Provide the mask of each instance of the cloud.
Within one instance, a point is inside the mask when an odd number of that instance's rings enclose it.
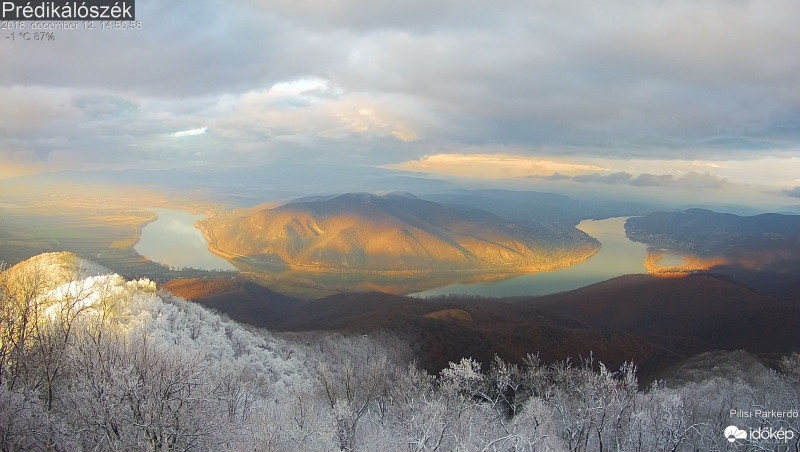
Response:
[[[552,174],[552,175],[544,177],[545,180],[554,181],[568,180],[571,179],[570,176],[565,175],[558,172],[556,172]]]
[[[690,172],[676,179],[676,184],[684,188],[711,189],[717,189],[726,186],[728,183],[727,179],[723,179],[706,172],[702,173],[698,172]]]
[[[792,197],[800,198],[800,186],[798,186],[791,189],[785,190],[782,192],[786,195]]]
[[[129,117],[134,114],[138,108],[137,104],[130,100],[115,96],[109,95],[88,94],[86,95],[78,95],[72,99],[72,106],[81,112],[87,119],[94,120],[105,120]]]
[[[357,57],[337,69],[346,90],[368,86],[375,90],[409,93],[426,98],[428,105],[459,133],[459,140],[475,144],[493,139],[515,144],[543,145],[557,143],[561,148],[612,155],[654,155],[657,149],[672,148],[674,157],[698,157],[708,153],[752,152],[750,143],[761,137],[767,146],[781,147],[781,138],[772,135],[777,124],[768,117],[789,119],[796,111],[792,101],[777,98],[797,85],[788,67],[797,63],[778,63],[761,51],[765,48],[789,53],[793,45],[789,40],[765,38],[765,30],[781,29],[793,36],[800,36],[784,18],[779,18],[773,7],[752,2],[722,3],[671,2],[667,4],[604,1],[593,3],[566,2],[562,7],[535,2],[524,12],[515,2],[504,2],[498,9],[506,13],[503,29],[491,30],[479,28],[463,33],[453,28],[434,35],[391,29],[357,44]],[[770,78],[757,66],[744,67],[754,61],[774,69]],[[755,39],[766,47],[756,47],[747,40]],[[614,26],[601,18],[614,17]]]
[[[632,176],[631,174],[624,172],[618,172],[607,175],[601,175],[597,173],[576,176],[572,179],[578,182],[604,183],[607,184],[630,183]]]
[[[505,154],[466,154],[455,153],[428,155],[418,160],[389,165],[385,165],[388,168],[409,171],[482,178],[519,178],[535,176],[543,176],[555,172],[579,172],[600,170],[603,168],[591,165],[542,159]]]
[[[12,162],[4,161],[3,155],[0,155],[0,179],[21,176],[38,173],[37,168],[32,165],[11,163]]]
[[[721,188],[727,185],[728,181],[708,173],[690,172],[677,178],[672,175],[667,174],[655,175],[656,174],[642,173],[635,177],[631,174],[626,172],[617,172],[611,174],[605,175],[594,173],[572,177],[573,181],[581,183],[594,183],[614,185],[621,184],[642,187],[672,187],[702,189],[716,189]]]
[[[630,182],[630,184],[636,186],[662,186],[674,185],[676,181],[675,177],[671,175],[657,175],[644,173],[633,179]]]
[[[198,128],[186,130],[181,131],[170,134],[170,136],[175,137],[180,137],[200,135],[206,133],[208,127],[201,127],[203,128]]]
[[[800,61],[792,56],[800,39],[800,4],[794,0],[757,0],[593,1],[499,0],[489,5],[481,0],[385,1],[339,0],[334,2],[230,0],[140,0],[136,7],[144,28],[100,35],[98,30],[59,31],[53,46],[0,46],[0,102],[0,154],[23,164],[38,164],[57,154],[59,166],[91,159],[111,165],[251,164],[269,162],[277,156],[319,161],[348,161],[376,165],[409,161],[425,167],[424,156],[483,149],[462,154],[494,154],[485,176],[579,174],[541,164],[520,169],[501,163],[510,153],[524,161],[583,162],[596,158],[626,160],[681,159],[716,171],[720,161],[800,154],[800,78]],[[617,164],[600,166],[631,174],[630,180],[604,178],[597,183],[671,186],[660,168],[632,170]],[[209,128],[190,145],[169,135],[198,128],[199,123]],[[474,174],[477,168],[462,157],[459,171]],[[696,178],[681,183],[713,184]]]

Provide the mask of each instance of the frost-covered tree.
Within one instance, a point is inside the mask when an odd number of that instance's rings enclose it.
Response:
[[[3,361],[0,367],[0,382],[6,383],[12,392],[19,382],[24,385],[31,383],[29,379],[36,378],[31,372],[32,362],[31,356],[40,323],[40,317],[43,313],[41,297],[45,291],[46,275],[38,266],[33,266],[30,271],[20,272],[4,271],[0,277],[0,296],[2,300],[0,307],[0,357]]]
[[[390,375],[392,371],[386,356],[382,355],[354,361],[349,359],[344,362],[340,368],[334,371],[325,363],[319,363],[318,370],[320,390],[331,410],[335,424],[335,432],[340,448],[345,451],[354,450],[359,421],[365,416],[370,408],[380,413],[381,403],[380,399],[387,393],[390,381]]]
[[[697,357],[673,377],[639,389],[634,364],[627,363],[615,370],[591,359],[545,363],[532,354],[521,363],[508,363],[496,357],[487,367],[468,357],[451,363],[438,374],[430,374],[410,362],[409,345],[389,333],[371,332],[369,337],[326,332],[280,334],[243,326],[197,305],[158,291],[149,280],[129,281],[92,266],[56,256],[41,257],[36,264],[0,273],[0,451],[163,451],[334,451],[673,451],[724,450],[732,446],[721,433],[731,422],[730,411],[763,408],[797,410],[800,402],[800,354],[785,357],[780,371],[770,370],[745,352],[708,354]],[[740,428],[768,427],[796,433],[792,441],[782,445],[763,439],[748,439],[741,450],[800,450],[800,428],[797,417],[737,420]]]

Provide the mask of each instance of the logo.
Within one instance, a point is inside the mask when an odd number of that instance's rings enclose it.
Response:
[[[795,438],[795,433],[792,429],[788,430],[781,428],[777,430],[771,427],[764,428],[760,428],[755,430],[751,430],[749,435],[751,440],[763,440],[769,442],[777,442],[782,441],[787,443]]]
[[[740,439],[742,440],[746,440],[748,436],[747,432],[738,428],[738,427],[732,425],[727,427],[724,431],[724,435],[729,442],[733,443]]]
[[[752,441],[781,442],[785,444],[795,439],[795,431],[790,429],[788,430],[781,428],[777,430],[771,427],[765,427],[756,429],[752,429],[748,432],[732,425],[724,429],[724,436],[730,443],[734,443],[740,440],[747,440],[748,438]]]

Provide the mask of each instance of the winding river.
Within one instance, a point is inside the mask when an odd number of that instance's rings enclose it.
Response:
[[[484,282],[472,284],[454,284],[412,294],[423,297],[451,294],[461,294],[498,297],[530,295],[542,295],[575,289],[622,275],[647,273],[644,264],[647,253],[647,245],[629,240],[624,231],[625,216],[601,220],[584,220],[577,227],[601,242],[602,246],[598,252],[587,260],[572,267],[551,272],[524,275],[493,282]]]
[[[566,269],[550,272],[519,276],[496,281],[452,284],[411,294],[419,297],[458,294],[499,297],[523,295],[541,295],[574,289],[625,274],[648,273],[643,265],[647,254],[647,245],[628,240],[624,231],[625,218],[620,217],[601,220],[587,220],[580,223],[578,228],[599,240],[602,245],[600,251],[586,261]],[[203,234],[194,226],[194,222],[204,216],[173,209],[156,209],[159,219],[144,226],[139,242],[133,247],[136,251],[154,261],[174,267],[188,267],[207,270],[237,270],[234,266],[224,259],[210,252]]]
[[[184,211],[172,209],[154,209],[158,216],[156,220],[144,226],[139,241],[134,245],[134,249],[141,255],[153,261],[175,268],[192,268],[204,270],[237,270],[234,266],[224,259],[208,251],[208,245],[201,231],[194,227],[194,222],[205,217],[202,215],[196,215]]]

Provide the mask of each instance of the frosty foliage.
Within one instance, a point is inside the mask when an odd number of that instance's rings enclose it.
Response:
[[[367,337],[329,333],[278,334],[246,327],[192,303],[159,291],[148,279],[129,281],[65,254],[45,256],[0,274],[0,451],[204,451],[208,450],[253,451],[656,451],[722,450],[731,447],[721,431],[732,422],[728,412],[763,407],[786,410],[800,409],[800,354],[785,357],[781,373],[767,369],[741,352],[700,356],[670,386],[658,381],[645,390],[639,388],[633,363],[612,370],[592,359],[544,364],[534,354],[518,365],[496,359],[487,366],[467,357],[432,376],[411,363],[408,345],[388,334],[372,333]],[[774,420],[752,419],[736,424],[741,428],[769,426],[800,431],[797,418]],[[736,450],[774,450],[777,444],[753,440]],[[796,434],[785,450],[797,450],[800,434]]]

